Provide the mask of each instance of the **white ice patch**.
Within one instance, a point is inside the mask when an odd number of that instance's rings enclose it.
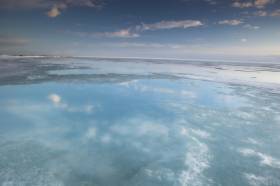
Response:
[[[260,145],[264,144],[258,140],[251,138],[247,138],[249,139],[244,140],[244,142],[254,145],[262,146]]]
[[[134,86],[134,84],[138,83],[138,80],[130,80],[132,81],[127,81],[119,83],[118,84],[118,85],[129,88],[133,86]]]
[[[208,132],[198,129],[191,129],[191,132],[195,135],[201,138],[202,138],[206,139],[210,137],[210,134]]]
[[[254,119],[255,116],[254,115],[247,112],[239,111],[235,113],[237,117],[238,117],[245,120],[249,120]]]
[[[254,186],[267,185],[267,183],[266,185],[267,179],[265,177],[259,176],[253,175],[255,174],[244,173],[244,176],[248,181],[250,185]]]
[[[246,149],[240,149],[239,151],[243,156],[250,157],[256,157],[260,159],[260,165],[263,165],[272,167],[276,168],[280,168],[280,161],[278,159],[274,158],[269,155],[259,152],[256,151],[252,149],[248,149],[244,148]]]
[[[179,183],[183,186],[202,186],[209,185],[206,183],[210,180],[203,175],[203,173],[209,166],[209,161],[210,157],[209,154],[209,150],[206,144],[202,143],[197,139],[193,137],[191,137],[192,143],[188,148],[188,150],[185,157],[185,162],[184,162],[187,169],[182,171],[179,177]]]
[[[207,132],[203,130],[199,129],[194,129],[192,128],[188,129],[184,127],[182,127],[181,130],[181,135],[185,135],[187,136],[191,134],[199,138],[208,139],[210,136],[211,135]]]

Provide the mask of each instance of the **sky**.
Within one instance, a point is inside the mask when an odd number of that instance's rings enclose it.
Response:
[[[280,56],[280,0],[274,0],[145,0],[0,0],[0,54],[47,55],[80,56],[125,57],[160,58],[178,58],[182,59],[244,56]]]

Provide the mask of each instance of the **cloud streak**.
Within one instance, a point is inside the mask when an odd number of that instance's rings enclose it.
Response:
[[[94,34],[94,35],[99,36],[107,37],[118,38],[135,38],[141,36],[137,33],[136,33],[130,29],[124,29],[114,32],[107,32]]]
[[[231,20],[223,20],[218,22],[218,24],[224,25],[228,25],[235,26],[239,25],[243,23],[243,21],[237,19],[233,19]]]
[[[197,20],[181,20],[177,21],[162,21],[150,24],[145,24],[145,23],[124,29],[118,30],[120,31],[110,32],[98,33],[94,35],[101,36],[110,37],[129,38],[134,38],[139,37],[142,32],[149,31],[163,30],[178,29],[185,29],[203,26],[203,24],[201,21]]]
[[[151,24],[143,24],[141,25],[136,27],[137,30],[137,28],[141,31],[142,31],[153,30],[151,31],[158,30],[169,29],[182,28],[184,29],[194,27],[198,27],[203,25],[201,21],[195,20],[181,20],[179,21],[163,21]]]
[[[261,9],[262,8],[263,8],[269,4],[275,3],[274,2],[274,0],[259,0],[249,1],[243,2],[245,1],[235,0],[237,1],[233,2],[232,6],[236,8],[252,8],[252,7]]]
[[[277,10],[269,11],[264,11],[262,10],[255,12],[254,16],[255,14],[255,16],[264,17],[268,16],[273,17],[279,17],[280,15],[280,9],[275,9]]]

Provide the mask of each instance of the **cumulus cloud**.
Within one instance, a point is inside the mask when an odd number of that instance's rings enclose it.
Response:
[[[63,101],[61,96],[57,94],[53,93],[48,95],[48,99],[51,101],[54,106],[65,111],[70,112],[81,112],[89,114],[93,111],[94,107],[93,105],[85,105],[77,107],[78,106],[72,106],[67,103],[64,101]]]
[[[252,8],[250,7],[259,8],[263,8],[269,4],[273,3],[275,1],[273,0],[260,0],[248,1],[244,2],[244,1],[237,0],[233,2],[232,6],[238,8]]]
[[[255,0],[255,3],[254,3],[256,7],[261,8],[262,8],[267,5],[274,2],[274,0]]]
[[[251,2],[241,2],[237,1],[233,3],[232,6],[238,8],[247,8],[252,7],[255,5]]]
[[[61,13],[59,6],[55,5],[47,12],[48,17],[52,17],[53,18],[59,16]]]
[[[100,7],[100,4],[98,0],[19,0],[0,0],[0,8],[19,9],[17,8],[23,9],[21,8],[32,9],[37,9],[39,8],[44,9],[48,9],[47,16],[54,18],[60,15],[62,10],[66,9],[68,7],[82,6],[87,7]]]
[[[262,10],[255,12],[254,16],[255,15],[256,16],[265,17],[265,16],[278,17],[280,16],[280,9],[276,9],[276,10],[271,11],[273,12],[265,11]]]
[[[244,22],[242,21],[237,19],[234,19],[230,20],[223,20],[218,22],[219,24],[226,25],[236,26],[241,24]]]
[[[185,29],[193,27],[198,27],[203,25],[203,23],[201,21],[197,20],[181,20],[177,21],[162,21],[150,24],[145,24],[145,23],[131,27],[126,29],[122,29],[118,31],[112,32],[97,33],[93,35],[111,37],[128,38],[132,38],[139,37],[141,32],[150,31],[160,30],[177,29],[175,28]]]
[[[48,97],[51,102],[55,104],[57,104],[61,103],[61,97],[59,95],[55,94],[50,94]]]

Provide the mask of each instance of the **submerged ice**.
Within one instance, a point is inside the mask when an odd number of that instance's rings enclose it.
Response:
[[[61,66],[62,61],[45,60],[38,62],[42,77],[34,76],[32,70],[20,63],[28,76],[21,74],[22,79],[15,75],[9,81],[2,75],[0,90],[0,185],[6,186],[31,185],[69,186],[86,185],[108,186],[157,185],[187,186],[236,185],[280,185],[280,153],[279,149],[280,113],[280,95],[270,86],[260,88],[259,84],[245,83],[221,82],[190,77],[195,74],[182,75],[171,69],[169,74],[158,69],[155,73],[145,73],[136,70],[127,72],[123,69],[136,65],[132,62],[116,62],[119,66],[114,74],[112,69],[103,69],[104,61],[98,62],[94,61],[84,75],[82,66],[87,66],[91,62],[81,63],[71,60],[65,66]],[[28,79],[32,74],[35,79]],[[154,68],[158,65],[152,62]]]

